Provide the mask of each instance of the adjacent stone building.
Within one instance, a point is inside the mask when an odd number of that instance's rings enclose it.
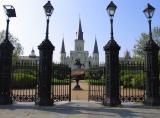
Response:
[[[30,53],[29,56],[20,56],[18,57],[18,61],[21,63],[25,61],[37,61],[35,62],[39,63],[39,56],[36,56],[35,51],[33,48],[31,51],[31,55]]]

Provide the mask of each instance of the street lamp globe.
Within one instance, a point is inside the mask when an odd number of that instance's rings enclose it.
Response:
[[[153,6],[148,3],[147,6],[143,11],[146,17],[146,18],[151,19],[153,16],[155,9]]]
[[[112,0],[109,5],[108,5],[106,9],[108,13],[111,18],[114,17],[115,12],[117,8],[117,7],[113,2]]]
[[[48,1],[43,7],[45,11],[46,16],[49,17],[52,15],[54,9],[50,1]]]

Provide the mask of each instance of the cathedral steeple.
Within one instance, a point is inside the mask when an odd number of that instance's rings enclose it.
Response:
[[[82,30],[81,19],[79,19],[79,23],[78,34],[78,40],[83,40],[83,34]]]
[[[62,41],[61,53],[66,53],[65,48],[64,41],[64,37]]]
[[[99,53],[98,49],[97,40],[95,36],[95,43],[93,53]]]

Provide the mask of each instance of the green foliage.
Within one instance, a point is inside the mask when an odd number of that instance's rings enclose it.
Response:
[[[52,78],[51,83],[51,84],[56,85],[66,85],[70,84],[70,76],[71,72],[70,74],[70,69],[67,65],[61,64],[53,64],[54,73],[51,74],[55,75],[53,77],[55,78]]]
[[[13,67],[12,86],[12,88],[19,89],[25,89],[29,88],[27,89],[35,88],[37,85],[37,77],[38,71],[37,73],[38,69],[37,66],[38,66],[36,61],[32,61],[28,60],[26,61],[14,63],[16,64]],[[55,73],[52,73],[54,78],[51,79],[51,84],[54,85],[69,85],[70,83],[70,68],[67,66],[57,64],[53,64],[54,68]],[[57,74],[58,73],[60,74]]]
[[[32,70],[34,69],[29,70],[23,69],[18,69],[13,73],[12,86],[14,88],[20,88],[18,89],[23,88],[35,88],[36,86],[37,81],[36,78],[36,71]]]
[[[29,61],[23,61],[14,63],[13,68],[12,83],[12,87],[15,88],[20,88],[18,89],[23,88],[21,89],[28,88],[35,88],[37,83],[37,65],[35,61],[31,61],[27,60]]]
[[[16,61],[18,56],[23,54],[23,48],[21,44],[19,42],[18,38],[14,37],[13,35],[9,33],[9,39],[15,48],[13,52],[13,61],[15,62]],[[5,38],[5,31],[4,30],[0,32],[0,44]]]
[[[56,79],[52,79],[51,84],[54,85],[69,85],[70,84],[70,80],[67,78],[63,80]]]
[[[91,79],[91,77],[89,71],[85,71],[84,79],[87,80]]]
[[[87,82],[91,85],[105,85],[105,83],[104,79],[102,80],[87,80]]]
[[[125,70],[126,71],[122,71],[120,75],[121,76],[120,79],[120,85],[124,87],[125,88],[129,88],[129,87],[133,88],[137,88],[141,89],[144,88],[144,77],[143,73],[144,75],[143,71]]]
[[[136,44],[134,46],[134,50],[133,48],[134,55],[133,53],[134,58],[139,58],[137,59],[141,58],[139,59],[144,59],[144,51],[143,50],[145,45],[149,38],[149,37],[148,33],[141,33],[141,34],[138,40],[136,40]],[[152,31],[152,36],[154,41],[160,46],[160,27],[154,27]]]
[[[87,84],[94,85],[105,85],[105,81],[104,78],[105,80],[104,75],[104,67],[95,67],[91,68],[86,71],[85,72],[85,80],[89,83]]]

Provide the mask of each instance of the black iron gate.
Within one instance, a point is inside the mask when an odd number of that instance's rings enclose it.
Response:
[[[59,101],[71,101],[71,68],[68,67],[68,66],[60,64],[54,64],[53,67],[53,73],[54,71],[53,76],[51,82],[51,97],[54,102]]]
[[[103,67],[95,67],[90,69],[89,69],[87,73],[86,73],[88,77],[89,88],[88,97],[88,101],[92,101],[91,100],[95,101],[102,102],[104,98],[104,93],[105,83],[105,79],[104,81],[105,77],[105,73],[104,75],[105,71],[105,68]]]

